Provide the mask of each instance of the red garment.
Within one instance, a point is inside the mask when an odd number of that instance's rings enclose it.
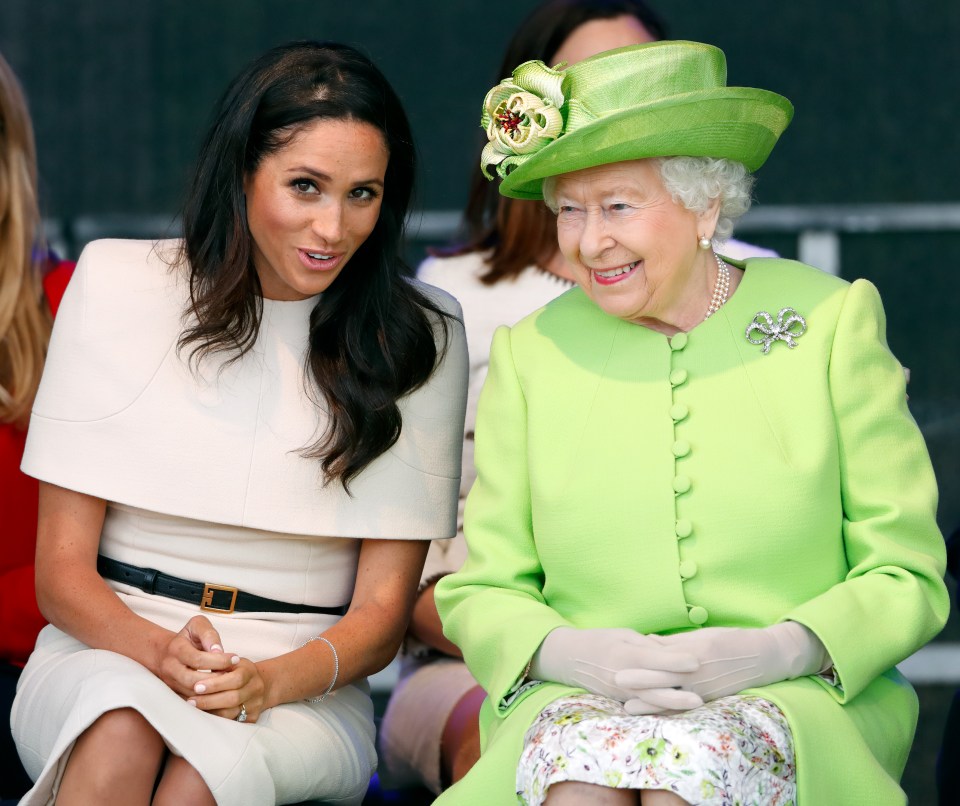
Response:
[[[45,623],[37,607],[34,585],[34,557],[36,541],[38,482],[19,470],[25,443],[26,431],[8,423],[2,423],[0,427],[0,654],[0,661],[23,665],[34,646],[37,634]],[[43,280],[44,292],[51,312],[55,315],[75,264],[67,261],[55,261]]]

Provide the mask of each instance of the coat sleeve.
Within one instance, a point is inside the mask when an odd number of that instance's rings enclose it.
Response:
[[[806,625],[819,637],[832,657],[840,686],[829,688],[842,703],[856,696],[877,676],[907,657],[941,631],[949,611],[949,598],[944,584],[945,548],[935,518],[937,499],[936,483],[922,435],[908,410],[902,367],[886,346],[884,311],[875,286],[861,279],[850,286],[838,320],[829,363],[829,380],[839,448],[844,545],[849,569],[846,579],[783,617]]]
[[[447,637],[460,647],[470,671],[487,692],[499,715],[506,716],[524,697],[515,691],[535,651],[550,630],[570,624],[544,602],[543,573],[537,554],[532,527],[527,448],[526,403],[515,365],[509,328],[502,327],[495,331],[487,379],[479,400],[475,449],[477,477],[467,500],[464,529],[469,553],[463,569],[438,581],[435,597]]]

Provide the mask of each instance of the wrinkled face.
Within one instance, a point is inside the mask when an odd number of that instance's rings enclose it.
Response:
[[[674,202],[664,187],[655,160],[645,159],[594,167],[562,175],[546,185],[551,206],[557,211],[558,245],[578,284],[603,311],[622,319],[636,323],[661,322],[685,328],[702,316],[709,301],[715,270],[711,251],[697,248],[700,234],[711,236],[716,224],[716,209],[699,215]]]
[[[594,19],[582,24],[573,30],[554,55],[551,66],[564,61],[570,66],[598,53],[617,48],[647,43],[655,40],[637,19],[631,15],[622,15],[608,19]]]
[[[327,289],[373,230],[379,216],[389,155],[382,133],[370,124],[351,120],[319,119],[305,125],[285,146],[265,157],[244,183],[248,224],[252,239],[253,259],[265,299],[282,300],[306,299]]]

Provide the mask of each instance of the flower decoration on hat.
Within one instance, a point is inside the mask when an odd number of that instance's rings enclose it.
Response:
[[[557,70],[549,68],[541,61],[528,61],[514,70],[511,78],[505,79],[489,91],[484,101],[481,124],[486,130],[489,141],[481,154],[481,167],[485,177],[493,179],[486,169],[494,165],[502,178],[513,168],[557,138],[562,133],[564,121],[561,111],[564,100],[562,88],[565,75]]]

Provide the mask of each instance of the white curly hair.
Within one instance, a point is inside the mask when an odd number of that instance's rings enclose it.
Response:
[[[705,212],[716,198],[720,200],[720,213],[712,240],[716,245],[730,239],[736,220],[750,209],[754,178],[742,163],[722,158],[676,156],[654,158],[665,188],[675,202],[695,213]],[[556,213],[555,194],[556,176],[544,179],[543,193],[546,204]]]
[[[720,212],[713,238],[714,243],[722,243],[730,238],[735,222],[751,207],[754,178],[742,163],[722,158],[678,156],[661,158],[656,160],[664,186],[675,202],[695,213],[705,212],[716,199],[720,199]]]

